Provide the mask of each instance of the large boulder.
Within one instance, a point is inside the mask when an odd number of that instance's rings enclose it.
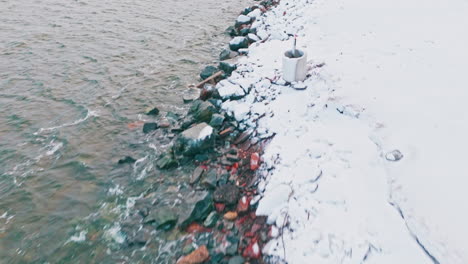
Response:
[[[220,97],[224,100],[232,99],[234,100],[239,99],[246,95],[246,94],[244,90],[240,85],[234,84],[227,80],[223,80],[216,85],[216,88]]]
[[[252,17],[245,15],[240,15],[236,20],[235,26],[238,27],[242,25],[250,24],[252,20]]]
[[[249,41],[248,40],[246,37],[239,36],[232,39],[229,44],[230,49],[234,51],[238,51],[239,49],[248,48]]]
[[[199,122],[210,122],[213,114],[217,113],[218,112],[216,108],[213,104],[208,101],[197,100],[192,103],[190,110],[189,108],[189,115],[193,117],[193,121],[198,123]]]
[[[205,192],[194,192],[184,196],[184,204],[187,208],[180,211],[179,220],[180,218],[179,227],[182,229],[184,229],[189,225],[194,222],[203,222],[206,218],[214,209],[212,198],[212,193],[203,191]]]
[[[157,229],[168,230],[172,229],[176,224],[178,219],[178,217],[176,213],[170,208],[166,206],[162,206],[164,207],[157,207],[153,208],[145,218],[145,223],[150,223],[155,225]]]
[[[181,154],[187,156],[192,156],[202,152],[212,147],[214,138],[213,134],[214,128],[205,123],[200,123],[182,132],[177,138],[175,142],[175,149],[176,153]]]

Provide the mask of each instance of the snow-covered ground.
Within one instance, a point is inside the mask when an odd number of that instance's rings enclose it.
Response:
[[[224,109],[232,110],[236,118],[252,125],[260,115],[267,113],[256,125],[260,137],[277,133],[265,152],[260,188],[263,192],[257,212],[268,216],[269,221],[284,231],[282,235],[271,241],[263,252],[285,259],[289,263],[374,263],[378,264],[397,263],[423,264],[428,263],[456,264],[468,263],[468,196],[465,190],[468,186],[468,170],[464,161],[468,142],[468,118],[463,109],[468,96],[468,4],[467,0],[282,0],[280,5],[254,23],[261,38],[269,37],[265,43],[251,45],[249,57],[239,60],[240,68],[229,80],[244,87],[253,84],[252,92],[242,100],[224,102]],[[308,52],[311,67],[306,90],[298,91],[281,83],[281,54],[293,44],[286,34],[298,34],[299,46]],[[404,157],[399,161],[389,161],[389,152],[400,150]],[[253,113],[248,114],[247,105]]]

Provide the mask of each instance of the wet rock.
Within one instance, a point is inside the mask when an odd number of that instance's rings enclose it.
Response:
[[[213,127],[218,128],[222,126],[225,119],[225,116],[221,114],[213,114],[211,120],[209,124]]]
[[[183,99],[184,103],[188,103],[197,100],[200,96],[200,89],[191,88],[186,91],[185,91],[183,95]]]
[[[129,156],[127,156],[123,158],[119,160],[118,159],[118,164],[134,163],[136,160],[133,158]]]
[[[206,170],[202,167],[200,166],[196,168],[192,174],[190,181],[190,184],[194,184],[195,183],[199,180]]]
[[[214,189],[216,188],[217,180],[217,173],[215,169],[211,169],[204,177],[202,181],[203,186],[209,189]]]
[[[236,204],[239,198],[240,192],[237,186],[236,186],[232,184],[227,184],[220,187],[214,192],[213,197],[215,202],[219,203],[223,203],[228,205],[232,205]]]
[[[251,33],[250,32],[247,36],[250,43],[252,43],[257,42],[262,40],[256,35]]]
[[[229,235],[228,237],[227,235],[227,242],[229,242],[229,246],[226,249],[226,254],[229,255],[234,255],[237,253],[239,242],[239,238],[233,235]]]
[[[174,157],[172,153],[168,152],[164,154],[160,157],[160,158],[156,163],[157,167],[160,169],[168,169],[179,166],[177,161]]]
[[[243,264],[245,263],[245,259],[241,256],[236,256],[232,257],[229,261],[228,264]]]
[[[218,179],[218,183],[217,181],[218,186],[221,186],[227,184],[227,183],[229,179],[230,174],[228,173],[223,173],[225,174],[221,174]]]
[[[162,206],[164,207],[157,207],[153,208],[143,222],[147,223],[151,223],[155,225],[157,229],[168,230],[172,229],[176,224],[178,219],[178,217],[172,209],[168,207]]]
[[[239,159],[238,155],[231,154],[227,154],[226,157],[227,160],[231,162],[236,162],[240,161],[240,157]]]
[[[176,152],[186,156],[192,156],[202,152],[208,149],[213,146],[213,142],[214,138],[213,133],[213,128],[205,123],[200,123],[186,130],[179,135],[176,140],[175,144],[175,148]]]
[[[153,123],[145,123],[143,126],[143,133],[145,133],[145,134],[155,130],[158,129],[158,125],[159,124],[151,122]]]
[[[236,64],[232,64],[225,62],[220,62],[218,68],[223,71],[228,75],[232,75],[230,74],[237,69],[237,65]]]
[[[246,7],[242,12],[241,14],[244,15],[246,15],[250,13],[251,11],[252,13],[253,8],[251,7]]]
[[[231,59],[236,57],[237,55],[238,57],[238,53],[230,50],[228,49],[223,49],[221,52],[219,57],[220,61]]]
[[[246,15],[240,15],[236,20],[235,26],[238,27],[242,25],[250,24],[252,20],[252,18]]]
[[[213,114],[217,113],[217,110],[215,106],[211,103],[207,101],[195,100],[192,104],[189,110],[189,113],[193,118],[195,122],[210,122],[211,119]]]
[[[239,35],[242,36],[247,36],[250,32],[250,27],[242,27],[239,31]]]
[[[225,220],[232,221],[236,219],[238,215],[237,212],[227,212],[223,217]]]
[[[398,150],[394,150],[389,152],[388,152],[385,157],[388,161],[396,162],[400,160],[404,157],[402,153]]]
[[[212,66],[208,66],[204,68],[200,74],[201,79],[204,80],[210,77],[218,71],[218,69],[216,67]]]
[[[208,227],[206,228],[211,228],[215,226],[219,218],[217,212],[213,211],[208,215],[203,224],[203,226]]]
[[[146,115],[158,115],[160,111],[157,107],[150,107],[145,110]]]
[[[236,30],[234,26],[230,26],[226,29],[225,33],[226,31],[226,34],[230,35],[228,36],[234,37],[238,35]]]
[[[238,51],[239,49],[248,48],[248,43],[249,45],[248,39],[245,37],[238,36],[240,37],[236,37],[230,41],[229,46],[232,51]]]
[[[213,211],[213,203],[212,201],[213,197],[210,192],[195,192],[185,197],[185,201],[188,207],[186,210],[181,211],[181,214],[179,218],[181,220],[179,225],[183,229],[193,222],[199,222],[204,221],[211,211]]]
[[[177,261],[177,264],[200,264],[206,261],[210,256],[207,247],[203,245],[188,255],[185,256],[181,258]]]
[[[198,154],[194,156],[194,160],[197,162],[202,162],[207,161],[211,158],[206,154]]]
[[[159,126],[159,128],[168,128],[172,125],[171,124],[168,120],[164,120],[162,121],[158,124]]]
[[[166,117],[168,120],[172,120],[174,122],[178,121],[180,118],[181,117],[177,114],[173,112],[167,112]]]

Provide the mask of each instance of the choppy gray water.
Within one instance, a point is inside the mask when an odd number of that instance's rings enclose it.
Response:
[[[87,0],[0,0],[0,263],[162,263],[161,254],[171,254],[171,239],[161,235],[161,242],[152,249],[125,249],[120,243],[118,220],[131,204],[129,197],[137,197],[147,186],[165,180],[176,187],[177,180],[154,169],[151,162],[168,140],[143,135],[140,128],[135,129],[127,124],[140,120],[152,120],[141,114],[146,107],[156,105],[163,111],[183,112],[184,108],[180,95],[188,83],[195,82],[200,69],[207,64],[216,60],[221,48],[228,38],[222,33],[248,1],[184,0]],[[141,159],[134,165],[118,166],[116,161],[126,155]]]

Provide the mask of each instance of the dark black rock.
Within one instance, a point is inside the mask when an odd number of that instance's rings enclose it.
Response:
[[[135,163],[133,162],[137,161],[133,158],[129,156],[127,156],[123,158],[118,161],[118,164]]]
[[[230,74],[237,69],[237,65],[236,64],[232,64],[225,62],[220,62],[218,68],[223,71],[228,75],[232,75]]]
[[[218,69],[216,67],[212,66],[208,66],[204,68],[200,74],[201,79],[204,80],[210,77],[218,71]]]
[[[232,205],[237,203],[240,195],[240,191],[239,191],[238,187],[232,184],[227,184],[220,187],[214,192],[213,197],[214,201],[220,203],[224,203],[228,205]]]
[[[146,110],[146,114],[149,115],[158,115],[160,111],[157,107],[150,107]]]
[[[239,30],[239,35],[242,36],[246,36],[250,33],[250,29],[249,27],[245,27]]]
[[[145,134],[155,130],[158,129],[158,124],[156,123],[145,123],[143,126],[143,133],[145,133]]]
[[[210,122],[210,126],[217,128],[222,126],[225,119],[225,116],[220,114],[213,114]]]
[[[231,51],[227,49],[223,49],[220,54],[219,57],[219,58],[221,61],[225,60],[230,59],[231,55]]]
[[[238,34],[234,26],[231,26],[227,28],[225,32],[230,36],[233,37],[237,36]]]
[[[246,37],[236,37],[230,41],[229,45],[230,49],[234,51],[238,51],[239,49],[248,48],[249,41],[248,40]]]

